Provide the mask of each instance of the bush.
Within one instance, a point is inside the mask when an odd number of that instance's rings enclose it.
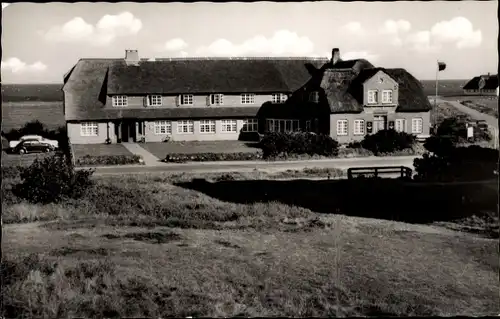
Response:
[[[401,151],[405,149],[411,149],[416,141],[415,137],[413,135],[402,132],[398,132],[394,130],[390,129],[391,130],[383,130],[379,131],[375,134],[366,136],[361,143],[361,145],[363,148],[373,152],[376,155],[383,153],[392,153],[397,151]]]
[[[102,155],[96,156],[86,155],[81,157],[77,158],[76,163],[77,166],[88,166],[111,165],[118,165],[137,164],[142,163],[142,157],[138,155]]]
[[[272,158],[286,156],[294,154],[298,155],[303,154],[329,156],[338,156],[339,143],[327,135],[302,132],[285,133],[273,132],[264,136],[259,145],[262,149],[264,158]]]
[[[498,158],[499,154],[498,150],[476,146],[470,146],[468,147],[454,147],[445,151],[439,151],[433,154],[425,153],[421,159],[415,159],[414,164],[416,174],[415,179],[423,181],[465,181],[491,179],[498,177],[495,171],[498,171]]]
[[[29,167],[19,169],[22,182],[16,185],[14,189],[15,195],[34,203],[42,203],[59,202],[66,198],[80,198],[85,191],[92,185],[91,175],[93,174],[93,170],[83,170],[75,171],[64,156],[56,154],[41,160],[37,158]]]
[[[237,152],[239,153],[208,153],[186,154],[168,154],[162,162],[175,163],[184,163],[190,161],[198,162],[217,161],[237,161],[254,160],[258,160],[262,159],[262,154],[257,152],[253,153]]]

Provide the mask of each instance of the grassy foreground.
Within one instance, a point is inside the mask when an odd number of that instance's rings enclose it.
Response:
[[[498,308],[498,240],[431,225],[413,224],[353,216],[345,206],[336,205],[328,187],[311,181],[286,187],[282,184],[264,187],[262,183],[287,183],[283,181],[265,181],[264,173],[254,176],[239,174],[185,175],[150,175],[119,177],[96,177],[98,185],[80,200],[47,205],[34,205],[16,198],[9,190],[15,179],[2,179],[4,305],[5,316],[55,317],[264,316],[288,316],[471,315],[497,314]],[[287,177],[325,175],[324,171],[311,170],[304,172],[289,172]],[[295,204],[286,201],[275,192],[285,188]],[[196,181],[196,177],[203,178],[212,186],[210,191]],[[240,197],[249,199],[245,204],[236,199],[236,192],[245,192]],[[490,189],[489,185],[481,189],[481,196]],[[324,201],[323,209],[312,204]],[[258,178],[261,184],[252,184],[252,178]],[[272,180],[284,176],[266,176]]]

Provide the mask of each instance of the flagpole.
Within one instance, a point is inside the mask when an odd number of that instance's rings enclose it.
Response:
[[[435,122],[435,115],[437,111],[437,106],[438,88],[438,83],[439,65],[439,60],[437,60],[436,71],[436,84],[435,93],[434,106],[433,123],[435,128],[436,123]]]

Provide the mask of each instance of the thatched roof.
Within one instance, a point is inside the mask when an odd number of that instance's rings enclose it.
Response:
[[[65,104],[66,120],[84,120],[89,119],[108,118],[113,114],[104,110],[107,95],[112,94],[144,95],[157,93],[177,95],[183,93],[192,93],[196,94],[217,93],[235,94],[247,92],[258,93],[291,93],[307,82],[311,75],[311,69],[307,65],[319,68],[328,60],[324,59],[300,58],[269,58],[225,59],[220,58],[206,59],[192,59],[166,59],[154,61],[140,61],[137,66],[127,66],[123,59],[81,59],[65,76],[65,84],[63,89],[67,98]],[[248,107],[233,107],[229,105],[216,111],[220,113],[226,112],[224,116],[240,116],[236,109],[244,109]],[[174,113],[184,114],[186,111],[176,108],[172,111],[172,117],[178,117]],[[146,110],[127,110],[131,115],[134,111],[140,114]],[[149,114],[160,111],[148,110]]]
[[[463,88],[465,90],[478,90],[479,88],[479,83],[482,77],[483,77],[485,81],[485,86],[481,89],[486,90],[495,90],[497,89],[499,84],[498,75],[488,75],[484,76],[477,76],[472,79],[468,82],[466,84]]]

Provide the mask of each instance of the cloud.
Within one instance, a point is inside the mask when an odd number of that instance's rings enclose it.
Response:
[[[360,35],[365,34],[365,31],[362,26],[360,22],[352,21],[354,22],[350,22],[345,25],[341,27],[341,31],[342,30],[355,34]]]
[[[81,17],[76,17],[60,26],[54,26],[47,31],[42,33],[48,41],[57,42],[68,42],[73,43],[77,42],[90,44],[100,46],[109,44],[119,37],[131,36],[137,34],[142,28],[142,21],[136,18],[129,12],[123,12],[117,15],[105,15],[99,20],[95,26],[88,23]]]
[[[183,39],[179,38],[175,38],[168,41],[163,45],[162,49],[168,51],[179,51],[187,47],[188,45]]]
[[[39,72],[43,71],[47,69],[46,65],[39,61],[36,62],[30,65],[26,63],[15,57],[13,57],[1,62],[1,69],[4,70],[8,70],[12,72],[12,73],[33,72]]]
[[[411,29],[411,23],[405,20],[386,20],[383,25],[379,30],[379,33],[384,34],[397,34],[407,32]]]
[[[463,17],[456,17],[451,20],[438,22],[431,28],[430,33],[435,41],[441,43],[450,43],[455,44],[457,48],[461,48],[476,47],[480,45],[482,41],[482,34],[481,30],[474,30],[471,22],[467,19]]]
[[[474,30],[472,23],[468,19],[461,17],[457,17],[447,21],[442,21],[434,24],[430,30],[418,31],[413,33],[407,34],[402,38],[398,38],[392,41],[391,43],[396,46],[405,46],[413,50],[423,53],[436,52],[445,46],[453,46],[458,49],[477,47],[482,43],[482,34],[481,30]]]
[[[239,44],[235,44],[225,39],[217,39],[209,45],[200,47],[196,51],[196,55],[209,56],[264,56],[304,56],[313,54],[314,45],[308,37],[300,36],[296,33],[288,30],[279,30],[270,38],[260,35],[250,38]]]
[[[358,59],[366,59],[370,61],[375,61],[377,60],[379,56],[375,54],[372,54],[366,51],[349,51],[345,53],[341,53],[341,59],[345,60]]]

